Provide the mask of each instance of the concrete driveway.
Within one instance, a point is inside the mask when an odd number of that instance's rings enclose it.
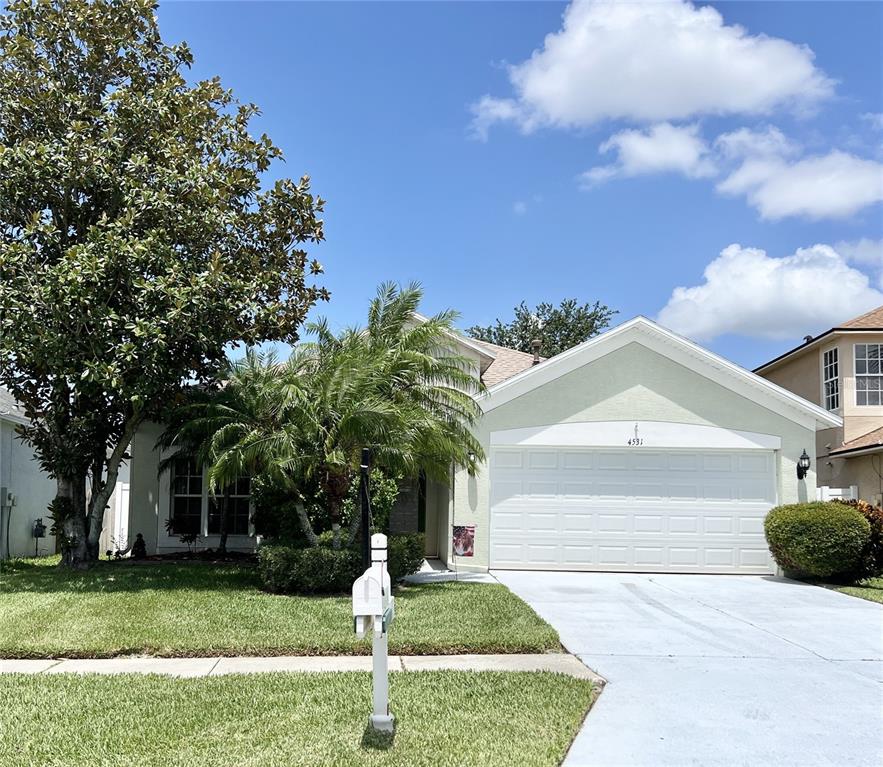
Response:
[[[822,588],[774,577],[510,572],[493,573],[559,631],[564,646],[609,681],[569,752],[565,765],[696,766],[883,765],[883,607]]]

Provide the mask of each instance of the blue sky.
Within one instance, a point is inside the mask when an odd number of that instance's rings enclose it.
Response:
[[[267,132],[286,153],[278,174],[312,176],[315,190],[327,199],[326,241],[313,251],[327,269],[323,279],[333,300],[319,309],[337,326],[359,323],[378,282],[419,280],[425,288],[425,313],[451,307],[461,312],[463,327],[509,316],[518,301],[600,300],[619,310],[621,320],[644,313],[749,368],[785,350],[807,333],[815,333],[883,302],[883,53],[883,4],[868,2],[731,2],[705,7],[681,3],[619,4],[531,2],[249,3],[168,2],[160,5],[159,22],[166,41],[187,40],[195,54],[194,79],[217,75],[241,100],[255,102],[264,112],[254,128]]]

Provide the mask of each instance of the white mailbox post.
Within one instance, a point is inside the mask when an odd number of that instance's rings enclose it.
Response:
[[[394,618],[394,598],[391,593],[391,583],[387,568],[387,537],[382,534],[373,534],[371,538],[371,566],[353,584],[352,594],[354,629],[360,638],[372,633],[373,679],[373,711],[369,721],[372,728],[383,732],[392,732],[394,728],[394,717],[389,711],[388,688],[388,630]]]

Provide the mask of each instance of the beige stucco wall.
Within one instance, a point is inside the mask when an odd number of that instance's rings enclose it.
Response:
[[[821,362],[823,353],[836,346],[838,353],[840,380],[840,408],[835,412],[843,417],[844,424],[842,428],[829,429],[818,432],[816,436],[816,460],[818,467],[818,484],[837,488],[858,485],[861,498],[872,500],[881,494],[881,480],[874,467],[879,458],[860,456],[848,459],[827,457],[830,451],[873,430],[883,427],[883,406],[860,406],[856,404],[854,348],[857,343],[883,343],[883,333],[864,333],[835,333],[829,341],[786,360],[763,374],[767,379],[821,405]]]
[[[638,343],[631,343],[618,350],[486,413],[475,432],[488,453],[491,431],[569,422],[612,421],[659,421],[718,426],[779,436],[782,440],[778,469],[778,493],[780,502],[793,502],[815,498],[815,465],[804,482],[796,480],[796,462],[804,448],[810,450],[816,436],[811,429],[777,414],[703,376],[692,371]],[[473,478],[461,469],[454,479],[453,517],[446,535],[450,539],[450,525],[476,524],[476,544],[474,558],[452,557],[458,569],[482,569],[488,566],[489,538],[489,480],[487,465]]]
[[[784,361],[768,372],[762,373],[765,378],[815,404],[822,406],[821,389],[821,383],[820,348],[828,349],[835,344],[830,344],[823,347],[814,347]]]

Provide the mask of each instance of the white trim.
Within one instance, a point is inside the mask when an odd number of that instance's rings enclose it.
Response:
[[[820,401],[823,407],[829,412],[840,414],[841,410],[842,392],[840,383],[841,377],[841,363],[839,357],[839,346],[835,343],[826,347],[822,346],[819,350],[820,377],[821,381],[820,386]],[[837,375],[835,379],[829,379],[837,381],[837,408],[827,408],[827,395],[825,386],[828,382],[825,377],[825,356],[833,351],[836,355],[836,359],[834,363],[837,369]]]
[[[477,399],[483,411],[488,412],[631,343],[639,343],[794,422],[817,430],[842,426],[842,418],[713,353],[643,317],[639,316],[617,327],[532,367],[492,387]]]
[[[858,345],[869,346],[878,346],[883,351],[883,342],[876,341],[870,342],[865,341],[853,343],[852,353],[853,363],[853,369],[852,369],[854,385],[853,400],[853,407],[862,409],[863,410],[855,415],[865,415],[869,413],[864,408],[878,408],[883,405],[883,401],[877,404],[872,404],[868,403],[862,404],[858,404],[858,393],[859,395],[858,381],[860,376],[866,378],[883,376],[883,369],[876,374],[867,372],[867,363],[871,360],[866,356],[863,361],[866,363],[866,372],[861,374],[857,372],[857,364],[858,360],[856,350]],[[878,351],[878,362],[883,362],[879,357]],[[871,390],[864,389],[866,393]]]
[[[729,429],[715,426],[655,421],[641,421],[637,423],[630,421],[571,422],[538,427],[519,428],[490,432],[490,446],[618,447],[627,448],[627,441],[633,437],[636,425],[642,444],[631,449],[646,450],[678,448],[701,449],[752,449],[781,450],[781,440],[779,436]]]

